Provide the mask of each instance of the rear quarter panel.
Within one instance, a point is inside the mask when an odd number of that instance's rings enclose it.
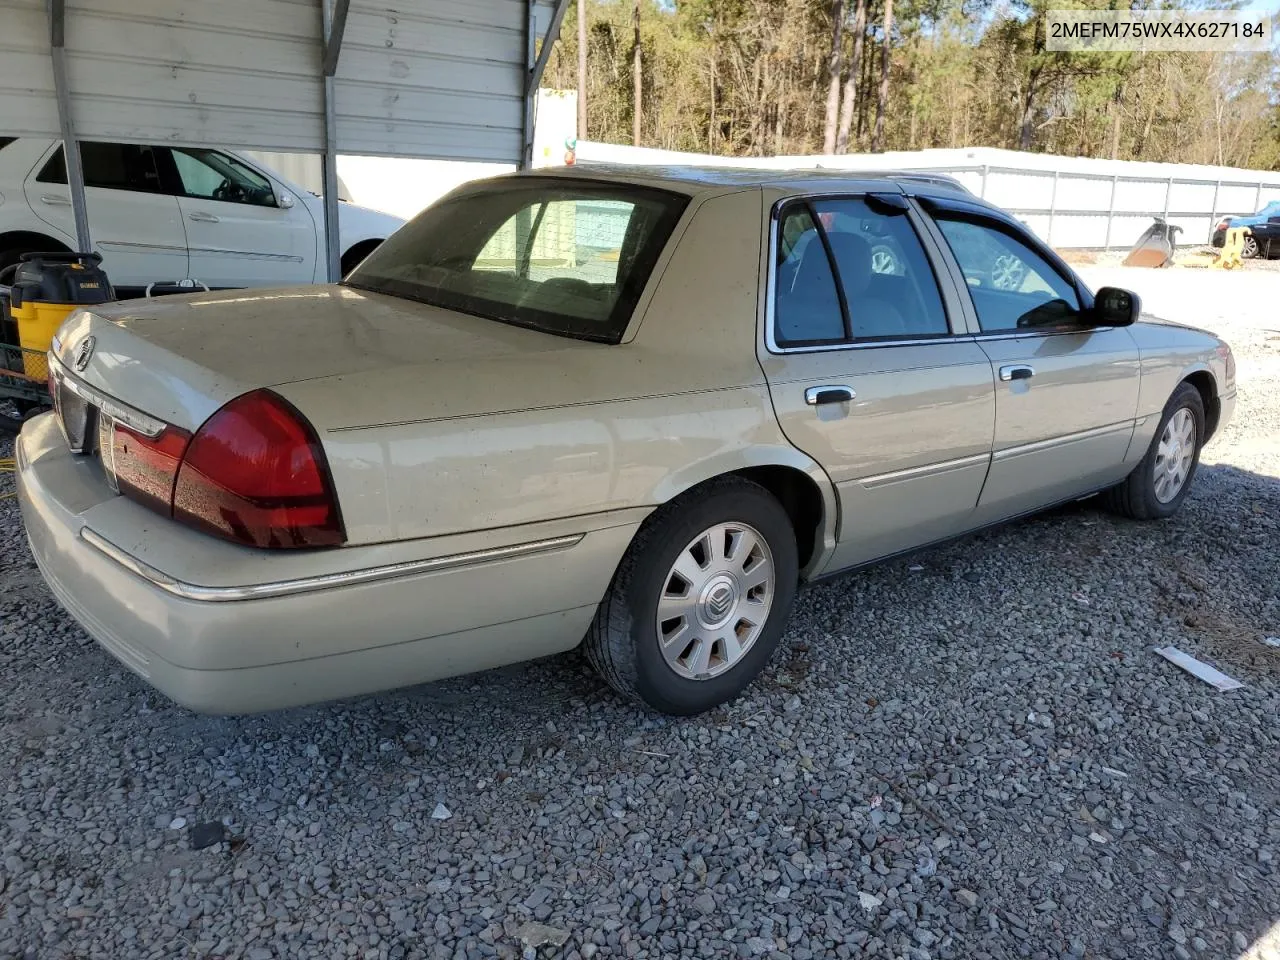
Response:
[[[564,371],[504,366],[507,377],[531,377],[553,401],[483,415],[414,420],[409,397],[400,422],[324,430],[322,437],[338,490],[350,543],[367,543],[501,529],[500,539],[531,539],[540,523],[623,510],[639,522],[652,508],[704,480],[732,470],[773,463],[792,465],[825,482],[821,469],[787,442],[779,430],[754,350],[762,227],[760,191],[755,190],[694,200],[661,275],[652,278],[642,314],[633,321],[625,343],[589,351],[590,371],[576,371],[584,393],[580,401],[564,398]],[[310,416],[313,409],[342,403],[340,384],[322,380],[287,384],[278,390]],[[470,371],[481,377],[494,371],[480,359]],[[400,370],[395,381],[408,384]],[[465,377],[468,367],[451,374]]]

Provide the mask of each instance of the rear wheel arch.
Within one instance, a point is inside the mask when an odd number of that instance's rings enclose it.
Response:
[[[663,485],[655,492],[653,503],[664,504],[674,502],[724,478],[746,479],[766,489],[784,508],[794,528],[802,578],[808,579],[822,570],[834,549],[839,516],[838,500],[834,486],[822,468],[798,450],[778,447],[753,451],[753,455],[741,456],[698,464],[686,472],[668,476]]]
[[[795,536],[800,570],[808,572],[812,563],[822,552],[828,509],[821,489],[810,475],[794,467],[779,465],[749,467],[731,474],[761,485],[779,501],[790,519]]]
[[[69,252],[70,248],[63,242],[43,233],[35,231],[18,230],[0,233],[0,270],[17,262],[21,254],[31,252]]]
[[[1207,370],[1201,369],[1190,373],[1183,378],[1181,382],[1188,383],[1195,387],[1202,399],[1205,417],[1205,435],[1201,443],[1207,442],[1214,434],[1218,426],[1221,412],[1221,405],[1218,399],[1216,381],[1212,373]]]
[[[384,241],[382,238],[371,238],[355,243],[343,253],[340,263],[341,274],[344,278]]]

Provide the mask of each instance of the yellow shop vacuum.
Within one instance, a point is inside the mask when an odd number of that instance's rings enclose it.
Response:
[[[16,327],[24,361],[24,372],[33,379],[48,380],[46,356],[55,332],[69,313],[78,307],[106,302],[115,298],[107,277],[100,267],[101,255],[96,253],[53,253],[29,253],[22,255],[12,282],[9,309],[12,323]]]

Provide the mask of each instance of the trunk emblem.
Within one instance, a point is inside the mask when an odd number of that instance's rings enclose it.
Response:
[[[73,364],[76,371],[83,371],[87,366],[92,355],[96,342],[96,337],[90,335],[83,340],[77,349]]]

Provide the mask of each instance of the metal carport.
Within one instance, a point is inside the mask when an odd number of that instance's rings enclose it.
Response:
[[[61,138],[66,145],[67,171],[80,249],[92,250],[77,140],[88,140],[309,152],[322,155],[329,277],[339,276],[337,153],[527,164],[531,150],[535,93],[569,0],[398,0],[395,8],[352,0],[0,0],[0,134]]]

